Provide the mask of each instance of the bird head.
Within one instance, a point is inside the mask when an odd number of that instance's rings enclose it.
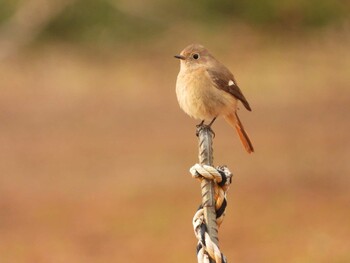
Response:
[[[175,55],[174,57],[181,60],[181,69],[195,69],[199,67],[207,65],[212,57],[208,51],[205,47],[199,44],[192,44],[183,49],[179,55]]]

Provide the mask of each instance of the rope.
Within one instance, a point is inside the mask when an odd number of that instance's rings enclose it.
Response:
[[[219,166],[216,168],[206,165],[196,164],[190,168],[191,177],[201,180],[204,178],[215,181],[214,190],[215,207],[216,215],[216,220],[218,227],[220,226],[223,221],[227,204],[226,198],[226,194],[232,179],[232,174],[226,166]],[[211,239],[208,233],[204,215],[204,207],[201,205],[193,217],[193,224],[195,235],[198,240],[197,249],[197,257],[198,263],[209,263],[211,258],[216,263],[227,263],[225,256],[221,253],[219,248]]]

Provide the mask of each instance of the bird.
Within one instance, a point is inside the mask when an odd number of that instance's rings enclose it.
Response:
[[[210,121],[209,128],[213,124],[217,117],[222,116],[231,126],[235,128],[242,143],[245,149],[249,153],[255,152],[251,141],[240,120],[237,113],[239,100],[248,111],[252,110],[247,100],[243,94],[230,70],[220,62],[203,46],[199,44],[191,44],[184,48],[179,55],[173,56],[180,60],[180,70],[177,77],[176,84],[176,95],[180,107],[188,116],[201,120],[199,126],[204,124],[205,121]]]

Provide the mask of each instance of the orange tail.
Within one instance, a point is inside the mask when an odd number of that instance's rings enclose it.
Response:
[[[237,129],[236,130],[238,134],[243,145],[248,153],[250,153],[254,152],[254,149],[252,144],[250,140],[248,135],[244,129],[244,128],[237,114],[238,113],[232,113],[232,114],[225,116],[226,121],[233,127]]]

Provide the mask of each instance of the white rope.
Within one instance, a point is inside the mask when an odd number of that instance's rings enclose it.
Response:
[[[217,182],[221,182],[222,178],[220,174],[217,169],[211,166],[207,165],[196,164],[190,168],[190,172],[192,175],[192,177],[197,178],[204,177],[207,179],[214,180]]]
[[[215,209],[217,213],[217,223],[219,227],[223,220],[225,212],[226,204],[226,192],[228,189],[232,178],[232,174],[226,166],[221,166],[216,168],[206,165],[196,164],[189,170],[193,178],[201,179],[205,178],[209,180],[213,180],[215,183],[214,191],[215,195]],[[204,216],[204,210],[201,206],[200,208],[195,214],[193,218],[193,224],[195,235],[198,240],[197,249],[197,257],[198,263],[209,263],[211,258],[217,263],[227,262],[224,256],[220,251],[219,247],[212,241],[208,233],[206,224]]]

